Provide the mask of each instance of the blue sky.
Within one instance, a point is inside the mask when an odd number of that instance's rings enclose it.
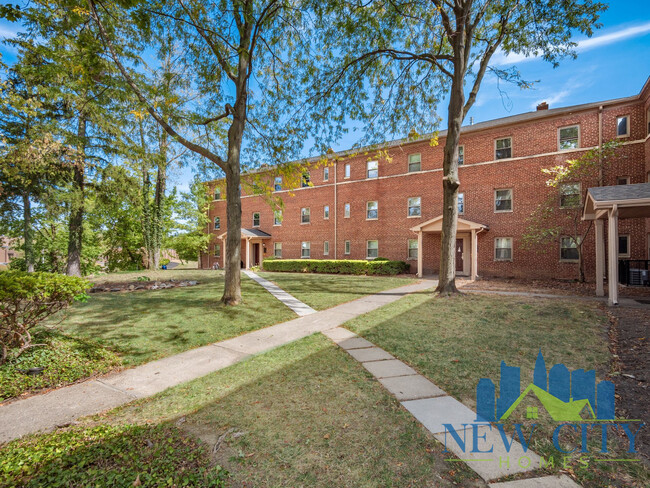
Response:
[[[542,101],[547,101],[552,108],[623,97],[637,94],[650,74],[650,11],[647,0],[630,1],[610,1],[608,11],[601,16],[602,28],[596,31],[590,40],[580,36],[574,39],[579,43],[577,60],[565,59],[557,69],[540,59],[516,59],[495,55],[494,62],[501,67],[517,66],[525,80],[539,80],[532,89],[521,90],[516,87],[497,83],[494,78],[487,78],[483,84],[475,105],[464,122],[469,123],[469,116],[478,122],[535,110],[535,106]],[[184,190],[192,177],[192,167],[176,170],[172,177],[172,182]],[[355,144],[357,135],[351,133],[334,147],[335,151],[346,149]],[[0,21],[0,37],[11,36],[18,27],[6,21]],[[2,46],[1,51],[5,62],[11,62],[14,54]],[[444,117],[447,105],[440,105],[438,112]],[[446,127],[444,119],[441,128]]]

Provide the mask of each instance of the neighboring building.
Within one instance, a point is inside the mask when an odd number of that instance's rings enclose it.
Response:
[[[603,173],[603,185],[645,183],[650,173],[650,78],[639,94],[631,97],[554,109],[543,103],[535,111],[463,127],[460,139],[461,165],[459,169],[460,187],[457,269],[459,274],[485,276],[574,278],[577,274],[575,254],[561,237],[544,253],[522,247],[522,238],[531,215],[548,194],[547,177],[541,170],[560,164],[610,140],[621,141],[616,160]],[[381,146],[389,157],[373,158],[377,151],[348,151],[330,155],[327,167],[315,159],[309,161],[311,186],[289,190],[278,179],[274,195],[283,198],[284,208],[281,216],[276,214],[264,197],[242,193],[242,266],[258,265],[263,257],[329,259],[371,259],[378,256],[410,262],[412,272],[418,271],[418,260],[424,274],[438,272],[440,256],[440,223],[442,211],[442,165],[445,134],[439,133],[439,144],[433,147],[428,136],[416,141],[399,140]],[[226,214],[223,181],[212,182],[211,189],[220,187],[209,210],[210,231],[215,236],[209,252],[201,255],[200,268],[211,268],[217,263],[222,268],[225,250]],[[650,226],[645,219],[622,219],[619,228],[620,256],[633,259],[650,259]],[[593,279],[595,268],[594,236],[591,230],[583,246],[587,278]],[[583,196],[587,188],[579,188]]]
[[[11,247],[14,246],[15,240],[4,236],[0,236],[0,265],[9,265],[12,259],[16,257],[16,251]]]

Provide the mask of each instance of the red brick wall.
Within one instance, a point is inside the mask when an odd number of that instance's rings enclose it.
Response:
[[[323,181],[323,167],[313,167],[310,173],[314,187],[274,193],[284,202],[282,225],[273,226],[273,211],[266,200],[258,196],[243,196],[242,201],[242,227],[251,229],[253,211],[261,214],[260,229],[272,235],[272,240],[267,241],[265,257],[273,254],[273,242],[282,242],[284,258],[300,258],[301,241],[311,242],[311,258],[365,259],[367,240],[379,240],[379,255],[390,259],[407,260],[407,241],[418,237],[409,229],[442,214],[442,150],[445,140],[441,138],[437,146],[423,140],[388,149],[388,157],[378,157],[377,152],[367,152],[339,161],[330,170],[329,181]],[[549,192],[541,169],[554,166],[583,153],[585,149],[599,145],[598,107],[587,110],[539,118],[510,125],[481,130],[469,128],[461,135],[460,144],[464,146],[465,163],[459,170],[460,192],[465,194],[465,212],[461,218],[486,225],[490,228],[478,236],[478,273],[482,276],[573,277],[577,276],[577,264],[561,262],[559,242],[546,246],[541,254],[539,249],[524,249],[521,239],[529,224],[528,219]],[[602,116],[604,141],[615,139],[616,117],[630,115],[630,136],[619,140],[625,144],[619,149],[616,162],[604,173],[605,184],[615,184],[618,176],[630,176],[632,183],[645,182],[650,166],[650,141],[646,141],[645,101],[638,101],[605,106]],[[629,234],[631,238],[631,258],[646,259],[650,226],[642,219],[620,221],[620,234]],[[440,236],[424,235],[423,256],[425,274],[438,271]],[[558,152],[558,128],[579,123],[581,150]],[[513,261],[494,261],[494,240],[498,237],[513,237]],[[505,188],[513,189],[513,212],[494,213],[494,191]],[[495,138],[512,137],[512,159],[494,161]],[[585,243],[586,273],[592,279],[595,269],[593,228]],[[221,217],[221,229],[216,234],[224,233],[227,227],[225,201],[214,201],[210,210],[211,221],[217,215]],[[407,216],[407,198],[421,196],[422,214],[418,219]],[[408,154],[421,153],[421,172],[407,174]],[[379,159],[379,179],[366,180],[366,162]],[[378,220],[366,220],[367,201],[378,201]],[[303,207],[311,208],[310,224],[301,224],[300,213]],[[209,267],[217,260],[211,251],[209,259],[202,259],[202,267]],[[351,164],[351,178],[344,179],[344,165]],[[348,202],[351,207],[350,219],[344,218],[344,206]],[[323,254],[323,241],[330,241],[329,256]],[[330,219],[323,219],[324,205],[330,205]],[[344,255],[345,240],[351,241],[351,254]],[[410,261],[412,272],[416,270],[417,261]],[[596,183],[585,181],[583,190]]]

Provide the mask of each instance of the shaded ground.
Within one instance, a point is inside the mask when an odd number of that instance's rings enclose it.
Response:
[[[646,424],[637,437],[636,447],[650,462],[650,348],[649,344],[650,336],[650,308],[637,308],[621,307],[612,309],[610,313],[617,319],[613,325],[611,337],[612,352],[618,356],[617,367],[617,373],[611,378],[615,382],[617,395],[617,409],[622,417],[632,419],[640,419]]]

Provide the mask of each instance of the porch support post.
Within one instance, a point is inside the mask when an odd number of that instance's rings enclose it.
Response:
[[[245,269],[250,269],[250,240],[247,238],[245,241],[245,259],[246,257],[245,264]]]
[[[596,295],[600,297],[604,296],[604,285],[605,263],[605,249],[604,226],[604,219],[595,219],[595,233],[596,255]]]
[[[258,248],[258,265],[261,269],[263,257],[263,251],[264,241],[260,240]]]
[[[608,304],[611,306],[618,304],[618,212],[617,205],[614,205],[612,209],[609,211],[608,220],[608,238],[609,270],[608,274],[609,294]]]
[[[418,233],[418,256],[417,273],[417,277],[422,278],[423,274],[423,232],[420,230]]]
[[[471,234],[471,261],[470,280],[476,280],[478,275],[477,270],[477,265],[478,261],[477,256],[477,233],[476,229],[472,229]]]

